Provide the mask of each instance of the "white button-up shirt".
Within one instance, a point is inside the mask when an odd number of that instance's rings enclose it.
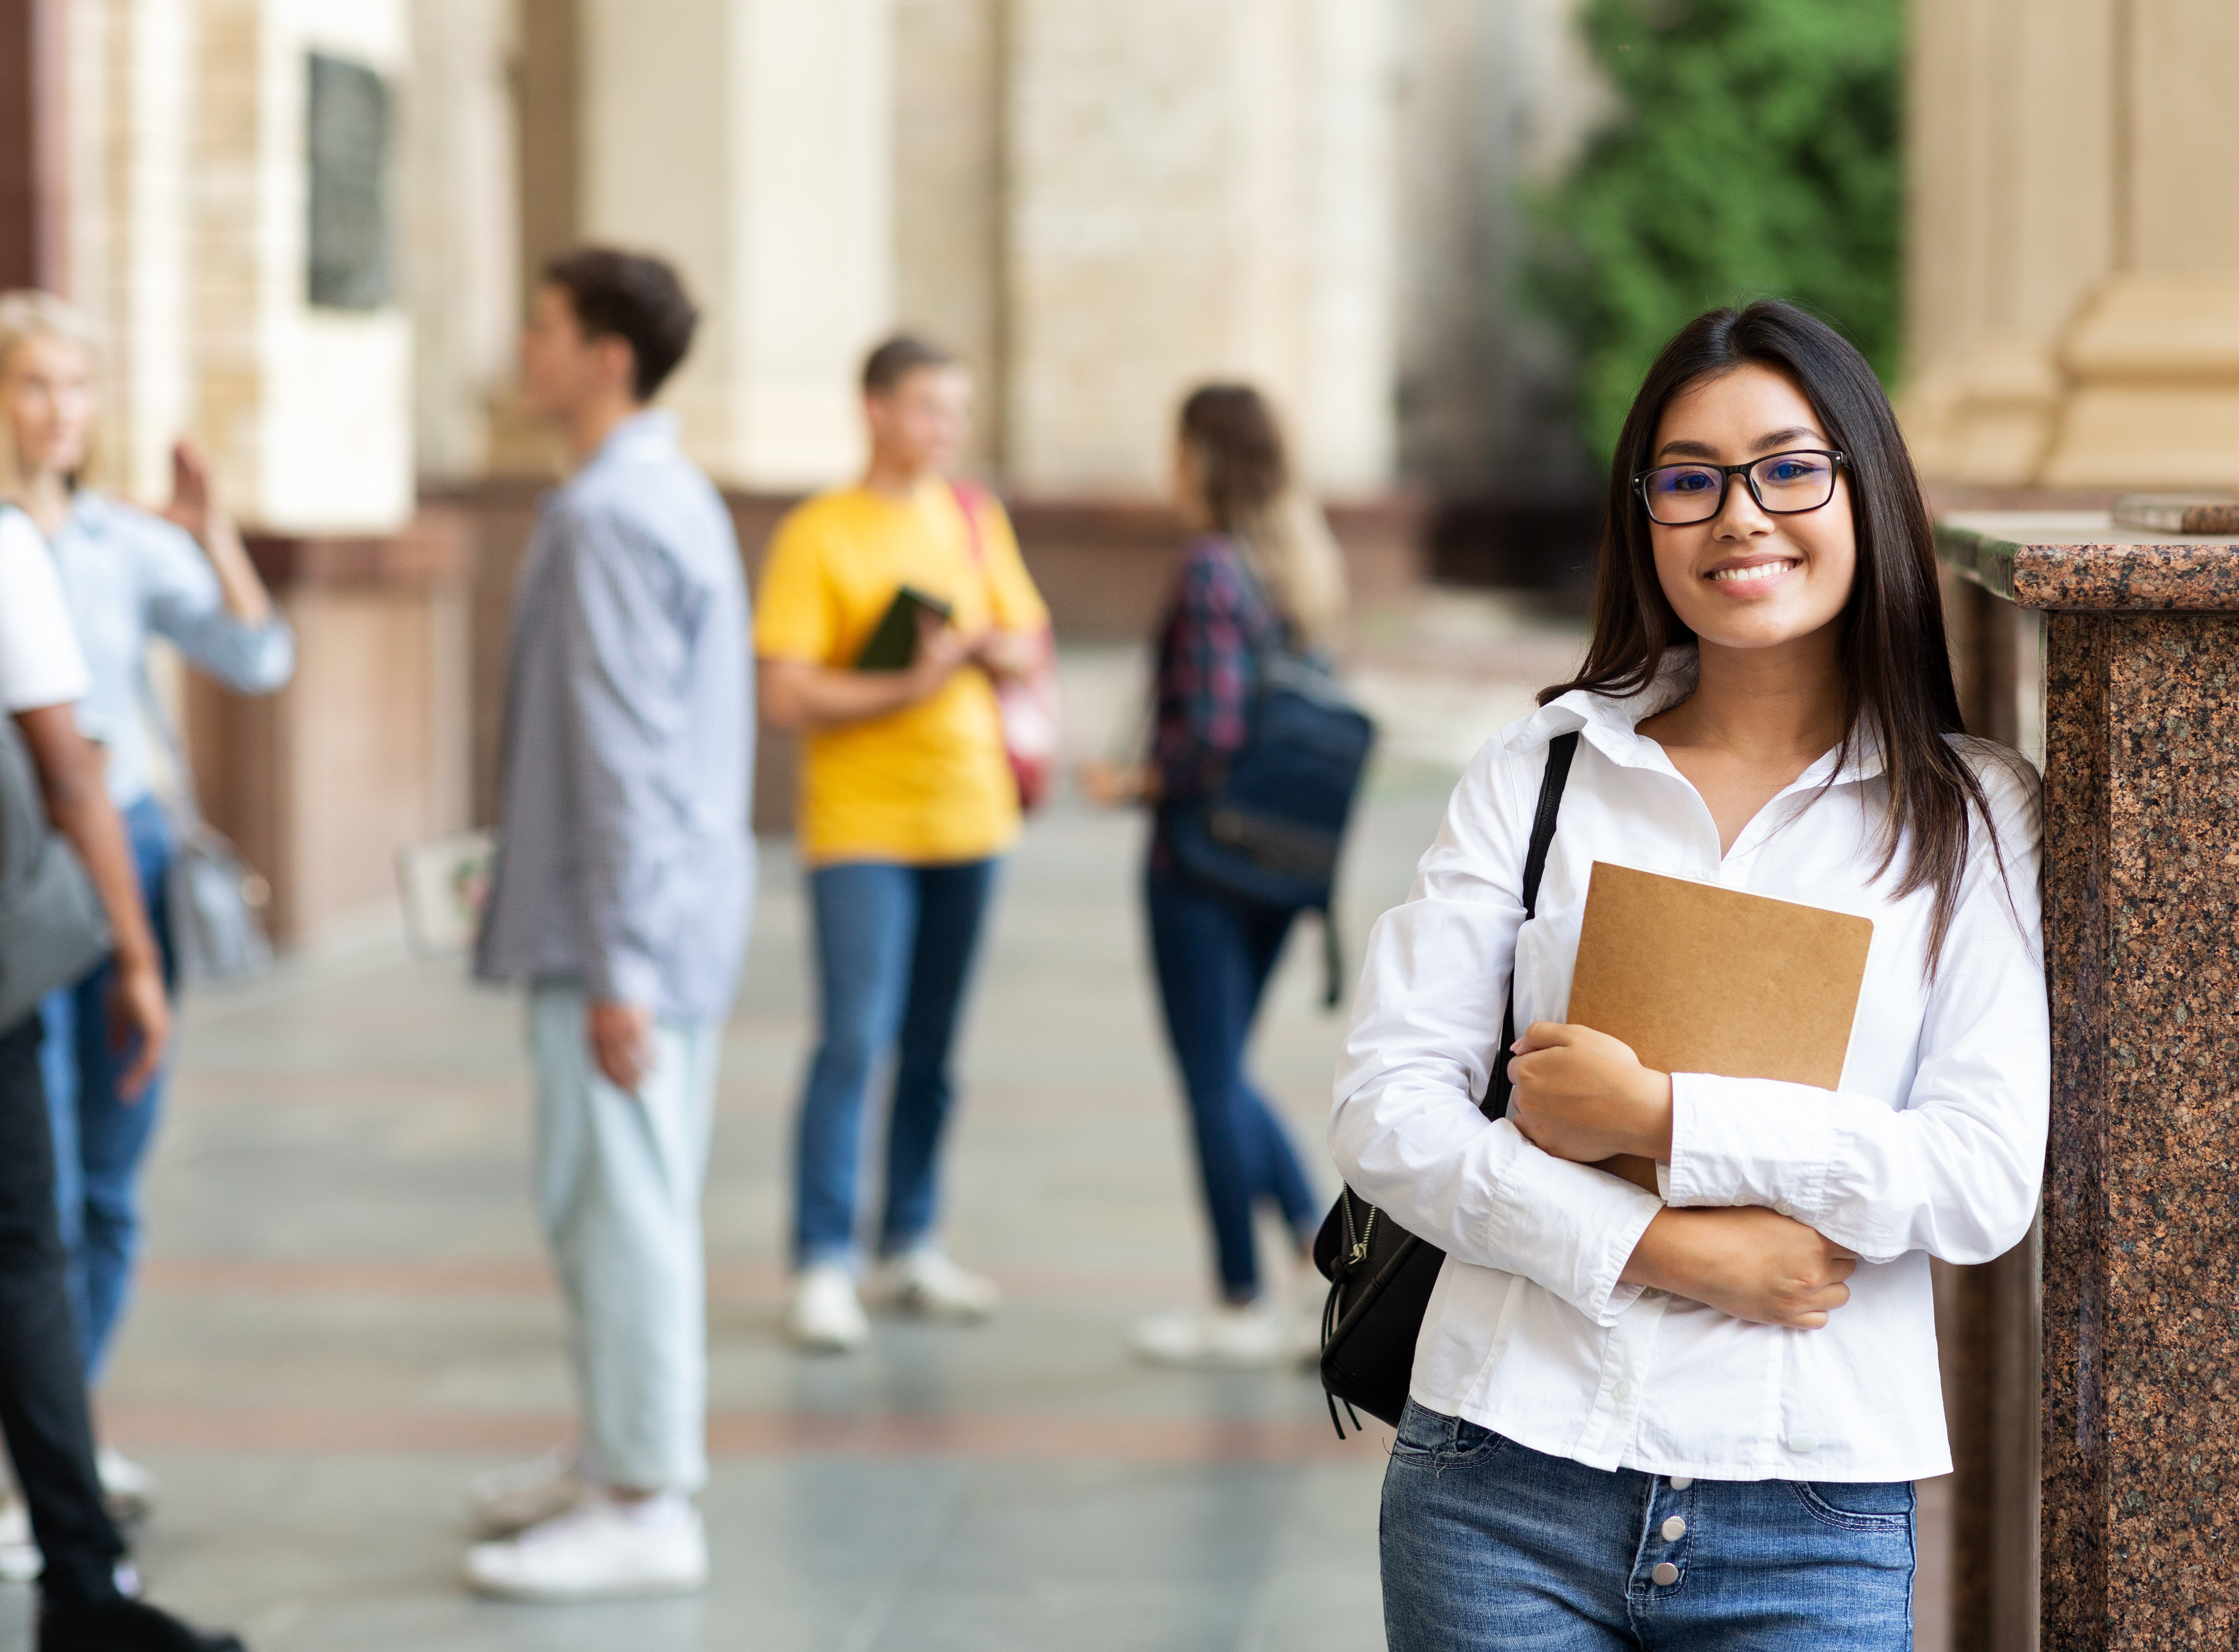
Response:
[[[1331,1147],[1352,1189],[1448,1253],[1415,1353],[1413,1398],[1539,1450],[1597,1467],[1711,1478],[1894,1482],[1949,1470],[1928,1262],[1982,1263],[2023,1240],[2035,1214],[2047,1128],[2050,1055],[2038,903],[2039,797],[2034,773],[2010,753],[1959,740],[1991,804],[2003,868],[1977,819],[1957,911],[1932,980],[1927,954],[1933,888],[1894,899],[1895,872],[1878,877],[1888,791],[1870,741],[1830,780],[1831,753],[1766,806],[1724,855],[1708,806],[1638,724],[1691,687],[1693,653],[1676,649],[1659,680],[1628,700],[1572,692],[1505,729],[1472,760],[1405,903],[1386,912],[1373,930],[1335,1091]],[[1674,1074],[1672,1158],[1662,1181],[1671,1206],[1766,1206],[1791,1215],[1861,1256],[1849,1300],[1820,1330],[1767,1327],[1618,1279],[1662,1199],[1611,1174],[1552,1158],[1477,1108],[1498,1059],[1511,958],[1517,1026],[1565,1019],[1590,872],[1596,859],[1869,917],[1875,927],[1840,1088]],[[1551,738],[1583,730],[1531,922],[1521,910],[1522,866]]]

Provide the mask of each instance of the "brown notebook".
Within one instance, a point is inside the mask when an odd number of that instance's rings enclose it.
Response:
[[[1840,1082],[1874,926],[1865,918],[1596,861],[1592,866],[1567,1018],[1622,1039],[1651,1071],[1780,1079],[1833,1090]],[[1611,1160],[1603,1166],[1654,1190],[1653,1166]]]

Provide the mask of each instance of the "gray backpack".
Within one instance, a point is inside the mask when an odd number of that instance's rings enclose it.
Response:
[[[103,909],[85,868],[52,826],[30,753],[12,716],[0,714],[0,1033],[13,1029],[53,989],[80,979],[110,951],[112,940]]]

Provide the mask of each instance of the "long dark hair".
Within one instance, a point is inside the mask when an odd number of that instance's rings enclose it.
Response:
[[[1234,541],[1287,620],[1312,641],[1326,641],[1346,606],[1345,572],[1337,547],[1318,508],[1300,492],[1288,459],[1279,423],[1267,399],[1247,383],[1215,383],[1200,386],[1187,397],[1180,411],[1179,435],[1192,456],[1206,511],[1214,527]]]
[[[1949,658],[1930,522],[1916,473],[1884,391],[1864,356],[1830,326],[1791,304],[1768,301],[1707,312],[1679,332],[1652,364],[1624,423],[1611,465],[1591,647],[1578,677],[1540,692],[1541,704],[1577,688],[1618,697],[1638,692],[1655,678],[1666,648],[1695,640],[1667,600],[1655,567],[1646,510],[1633,490],[1633,479],[1650,467],[1656,433],[1669,401],[1691,386],[1752,363],[1783,373],[1810,401],[1831,445],[1846,456],[1857,548],[1857,574],[1840,624],[1840,667],[1847,704],[1837,773],[1863,724],[1880,746],[1890,802],[1877,878],[1888,872],[1909,840],[1897,896],[1934,887],[1929,957],[1937,959],[1956,911],[1977,813],[1997,853],[1981,780],[1946,736],[1964,732]]]

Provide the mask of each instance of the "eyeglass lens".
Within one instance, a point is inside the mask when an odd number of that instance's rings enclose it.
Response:
[[[1836,466],[1826,454],[1809,452],[1773,454],[1753,463],[1747,474],[1757,502],[1770,514],[1795,514],[1819,508],[1831,499]],[[1709,520],[1717,514],[1724,501],[1725,477],[1716,467],[1676,464],[1648,472],[1644,480],[1651,518],[1664,525],[1685,525]]]

